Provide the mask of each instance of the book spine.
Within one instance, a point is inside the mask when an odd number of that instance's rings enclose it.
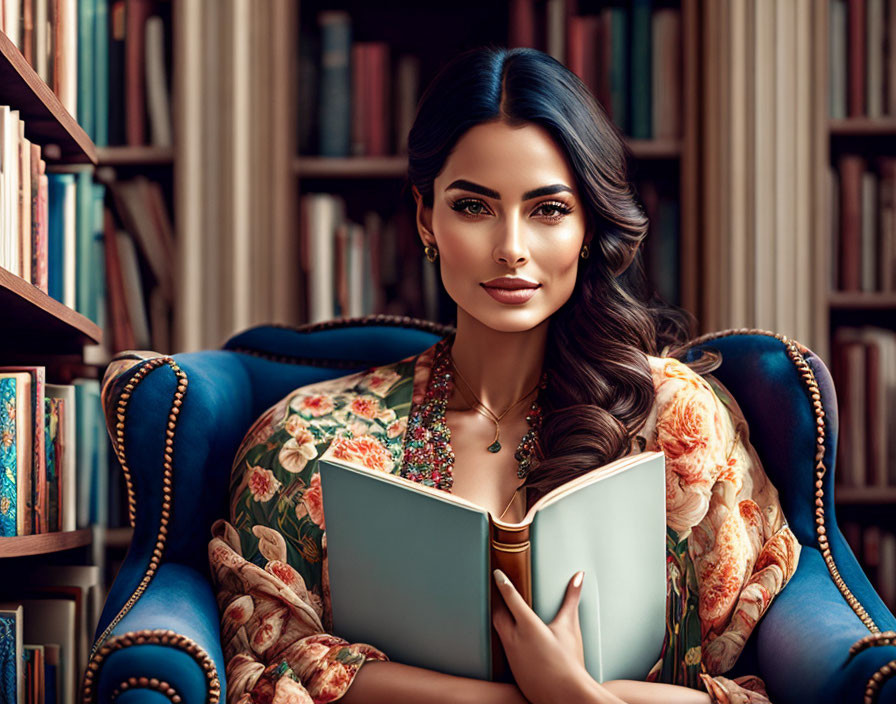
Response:
[[[350,69],[351,33],[350,19],[348,14],[340,11],[324,11],[319,16],[321,31],[320,113],[320,156],[345,157],[350,155],[351,127],[350,123],[351,113],[351,86]]]
[[[5,442],[0,443],[0,537],[15,537],[18,533],[17,522],[19,511],[17,500],[17,465],[16,456],[17,448],[15,407],[16,401],[16,379],[11,377],[0,378],[0,433],[5,438]]]
[[[494,569],[500,569],[508,578],[528,605],[532,606],[531,549],[529,525],[521,527],[508,527],[495,525],[490,516],[490,576]],[[504,648],[496,631],[493,626],[491,630],[492,642],[492,681],[510,681],[512,677]],[[495,581],[491,578],[491,606],[493,619],[495,606],[503,601],[503,597],[498,590]]]

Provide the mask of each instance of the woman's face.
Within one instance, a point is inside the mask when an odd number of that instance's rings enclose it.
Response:
[[[585,217],[572,172],[564,156],[547,131],[533,124],[514,129],[501,121],[474,126],[461,137],[434,183],[433,208],[425,208],[416,188],[418,230],[424,243],[436,246],[442,279],[449,295],[466,313],[495,330],[510,332],[526,331],[545,321],[570,298],[575,285],[580,251],[585,239]],[[512,293],[484,285],[499,283],[502,277],[518,277],[528,280],[527,288]]]

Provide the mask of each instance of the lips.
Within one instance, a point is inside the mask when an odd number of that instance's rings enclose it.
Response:
[[[481,284],[483,286],[489,288],[511,289],[532,288],[536,288],[541,287],[539,283],[530,281],[519,277],[500,277]]]
[[[481,284],[487,293],[496,300],[502,303],[509,304],[521,304],[526,302],[534,296],[540,286],[529,285],[523,286],[518,282],[511,287],[501,286],[502,287]]]

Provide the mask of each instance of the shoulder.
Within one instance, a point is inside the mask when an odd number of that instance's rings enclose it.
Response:
[[[312,446],[321,449],[337,436],[348,434],[356,437],[373,432],[394,438],[403,432],[402,424],[396,423],[402,411],[404,397],[410,398],[413,372],[413,356],[403,360],[336,377],[307,384],[293,389],[258,417],[245,435],[235,456],[234,468],[252,448],[277,442],[287,450],[296,444],[305,446],[304,454],[311,455]]]

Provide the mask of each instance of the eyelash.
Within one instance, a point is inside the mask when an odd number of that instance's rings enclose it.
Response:
[[[573,209],[559,201],[550,201],[539,204],[537,209],[548,207],[552,208],[560,214],[551,216],[546,216],[548,221],[557,222],[573,212]],[[484,203],[478,199],[462,198],[451,203],[450,207],[454,210],[470,218],[474,218],[484,213],[470,213],[465,211],[466,207],[471,204],[477,204],[485,207]]]

